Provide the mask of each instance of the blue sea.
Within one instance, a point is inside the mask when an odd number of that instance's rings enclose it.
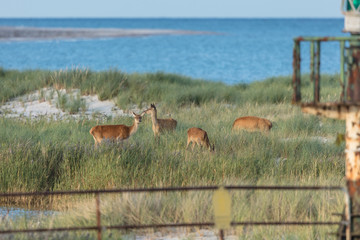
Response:
[[[292,75],[292,60],[293,38],[299,36],[348,36],[342,32],[344,20],[340,18],[336,19],[176,19],[125,19],[118,18],[114,19],[0,19],[0,26],[56,27],[67,28],[115,28],[138,29],[167,29],[209,31],[218,34],[208,35],[178,35],[116,38],[110,39],[48,40],[17,42],[0,42],[0,67],[7,69],[55,69],[88,68],[95,71],[113,69],[117,69],[128,73],[139,72],[164,72],[180,74],[196,78],[223,82],[228,84],[245,83],[262,80],[270,77],[288,75]],[[340,55],[339,44],[334,42],[321,44],[321,73],[338,73],[340,68]],[[305,43],[302,47],[302,72],[309,72],[309,46]]]

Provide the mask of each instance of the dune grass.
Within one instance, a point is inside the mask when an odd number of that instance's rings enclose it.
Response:
[[[77,69],[55,71],[33,70],[22,71],[12,70],[7,70],[0,68],[0,85],[3,86],[0,90],[0,102],[3,103],[13,98],[39,89],[45,87],[53,87],[56,89],[80,89],[82,95],[97,94],[100,100],[115,99],[116,104],[121,108],[125,108],[130,105],[135,104],[141,107],[151,102],[159,102],[164,103],[165,107],[175,108],[192,105],[200,106],[205,103],[212,102],[217,102],[235,104],[243,104],[249,102],[262,104],[265,103],[278,103],[291,101],[292,92],[291,77],[289,76],[269,78],[263,81],[255,82],[248,84],[227,85],[220,82],[214,82],[198,79],[194,79],[184,76],[159,72],[157,73],[135,74],[127,74],[115,69],[104,71],[96,72],[86,69]],[[341,88],[339,82],[339,75],[322,75],[321,79],[321,91],[322,101],[332,101],[339,100]],[[303,95],[303,99],[308,100],[312,99],[313,87],[308,75],[304,75],[302,81]]]
[[[291,77],[272,78],[261,82],[231,86],[165,73],[128,75],[116,70],[104,72],[93,72],[86,70],[76,70],[54,72],[38,71],[11,71],[1,69],[0,74],[0,83],[11,87],[8,92],[0,90],[0,99],[4,102],[16,96],[47,86],[56,88],[81,89],[82,94],[98,94],[101,99],[115,98],[118,105],[124,107],[134,104],[145,107],[147,103],[156,102],[160,118],[169,114],[179,122],[175,132],[161,136],[160,143],[156,143],[151,128],[150,116],[146,116],[137,133],[122,145],[107,144],[96,149],[89,131],[92,126],[99,124],[132,124],[133,119],[129,117],[110,118],[102,120],[75,119],[71,118],[57,121],[42,119],[9,119],[4,116],[0,118],[0,192],[25,191],[104,189],[117,188],[237,184],[276,185],[342,185],[344,173],[344,145],[334,145],[336,134],[345,132],[345,122],[301,114],[300,108],[291,105]],[[175,222],[212,221],[211,193],[191,193],[102,195],[103,224],[139,224]],[[244,192],[231,192],[233,200],[233,221],[289,220],[320,221],[339,220],[331,217],[331,213],[343,211],[343,193],[281,192]],[[34,199],[2,199],[2,204],[27,205],[61,210],[61,214],[36,220],[22,219],[12,220],[0,218],[0,229],[29,226],[82,226],[95,224],[94,199],[90,196],[85,198],[44,200]],[[240,235],[240,239],[310,239],[327,239],[326,233],[336,231],[336,227],[239,227],[227,233]],[[253,115],[270,119],[273,123],[273,128],[269,134],[239,132],[231,133],[231,126],[236,117]],[[215,153],[211,154],[204,149],[186,150],[186,130],[191,127],[200,127],[207,131],[211,143],[215,143]],[[338,100],[340,91],[337,87],[337,76],[323,76],[322,92],[325,100]],[[76,233],[72,234],[34,235],[33,238],[96,238],[95,233]],[[311,98],[311,85],[306,76],[303,85],[305,98]],[[117,238],[124,234],[116,231],[107,231],[102,236],[106,239]],[[319,137],[328,140],[324,144]]]

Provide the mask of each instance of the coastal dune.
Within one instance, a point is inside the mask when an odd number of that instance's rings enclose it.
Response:
[[[202,31],[179,30],[157,29],[129,29],[107,28],[47,28],[25,27],[0,27],[0,41],[30,41],[34,40],[55,39],[82,39],[105,38],[135,37],[147,36],[160,35],[193,35],[212,34],[214,33]]]

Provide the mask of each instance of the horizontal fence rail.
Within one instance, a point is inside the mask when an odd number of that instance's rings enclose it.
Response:
[[[45,196],[68,195],[84,195],[95,194],[96,202],[96,208],[97,226],[79,227],[48,228],[24,229],[0,230],[0,234],[29,233],[58,232],[83,231],[97,231],[98,239],[101,239],[102,231],[114,229],[120,230],[139,229],[173,228],[182,227],[215,227],[215,222],[185,223],[153,224],[140,225],[102,225],[101,222],[100,199],[99,195],[102,194],[127,193],[144,193],[167,192],[209,191],[214,191],[220,188],[220,186],[196,186],[194,187],[175,187],[153,188],[136,188],[122,189],[96,190],[55,191],[33,192],[22,192],[0,193],[0,198],[12,198],[30,196]],[[230,185],[228,186],[224,186],[224,189],[231,190],[247,190],[264,191],[268,190],[275,191],[343,191],[348,198],[348,196],[346,188],[339,186],[260,186],[248,185],[234,186]],[[316,225],[320,226],[331,225],[349,225],[350,220],[334,222],[332,221],[326,221],[322,222],[318,221],[272,221],[255,221],[231,222],[231,226],[281,226],[307,226]],[[223,231],[220,229],[220,238],[223,239]]]
[[[74,195],[95,194],[126,193],[151,192],[162,192],[185,191],[203,191],[216,190],[220,188],[220,186],[198,186],[196,187],[175,187],[153,188],[137,188],[119,189],[97,190],[85,190],[63,191],[54,191],[32,192],[22,192],[4,193],[0,193],[0,197],[12,197],[31,196],[64,195]],[[339,191],[345,191],[345,188],[340,186],[258,186],[250,185],[234,186],[228,185],[230,186],[224,186],[225,189],[230,190],[316,190]]]

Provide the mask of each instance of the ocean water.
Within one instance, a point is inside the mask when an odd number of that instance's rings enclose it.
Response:
[[[58,27],[85,28],[173,29],[207,31],[218,33],[211,35],[187,35],[165,36],[130,37],[112,39],[62,40],[46,40],[19,42],[0,42],[0,67],[8,69],[49,69],[54,70],[79,67],[98,71],[99,70],[117,69],[128,73],[139,72],[155,72],[159,71],[180,74],[192,77],[214,81],[220,81],[228,84],[245,83],[261,80],[275,76],[292,75],[292,60],[293,38],[299,36],[348,36],[342,32],[344,19],[336,19],[174,19],[0,19],[0,26]],[[321,73],[338,73],[340,68],[340,52],[338,43],[330,42],[321,45]],[[309,72],[309,45],[305,43],[302,47],[302,72]]]
[[[53,211],[43,210],[30,210],[21,208],[5,207],[0,207],[0,218],[3,218],[1,220],[6,220],[8,219],[13,220],[18,217],[23,217],[27,218],[45,216],[56,214],[58,212]]]

